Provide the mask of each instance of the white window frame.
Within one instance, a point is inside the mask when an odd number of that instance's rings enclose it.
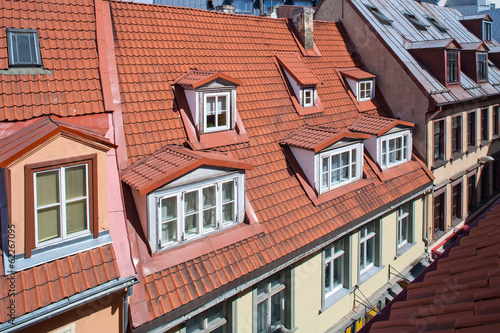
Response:
[[[486,41],[491,41],[492,39],[492,23],[487,21],[483,21],[483,40]]]
[[[221,327],[226,328],[222,326],[227,325],[226,312],[226,303],[220,303],[196,316],[187,321],[184,329],[181,330],[181,333],[209,333]],[[193,331],[189,332],[187,331],[189,323],[189,321],[194,320],[199,317],[201,317],[201,325],[204,327],[200,329],[199,328]],[[216,307],[221,307],[221,310],[216,314],[219,314],[218,318],[211,321],[208,320],[210,310]]]
[[[406,162],[411,159],[412,147],[412,138],[410,130],[405,130],[383,136],[377,139],[379,140],[378,148],[378,157],[379,155],[378,163],[382,169],[386,169]],[[395,160],[395,162],[390,163],[389,158],[391,152],[393,152],[389,148],[389,141],[397,138],[401,138],[402,145],[400,150],[402,150],[401,155],[402,156],[401,160]],[[405,148],[405,137],[407,145]],[[384,145],[386,150],[384,154]],[[394,152],[395,152],[400,149],[395,149]],[[387,161],[383,161],[386,157]]]
[[[397,213],[397,245],[398,251],[402,247],[410,242],[411,214],[411,208],[409,203],[405,203],[398,208]],[[406,234],[404,234],[403,229],[403,224],[406,224]]]
[[[158,192],[154,194],[154,205],[155,209],[154,216],[150,216],[150,223],[154,223],[154,228],[156,228],[156,243],[159,250],[180,244],[193,239],[197,239],[211,233],[241,222],[245,213],[240,211],[241,204],[244,200],[244,183],[245,179],[244,174],[232,173],[232,174],[222,177],[192,184],[181,186]],[[162,227],[161,200],[169,198],[176,198],[177,219],[175,240],[163,242],[162,237]],[[186,235],[185,230],[185,215],[184,205],[185,194],[198,190],[198,210],[197,233],[190,235]],[[203,194],[203,189],[216,185],[216,223],[215,227],[207,228],[203,228],[203,204],[202,200]],[[234,180],[234,198],[232,201],[234,209],[234,221],[223,222],[223,213],[222,206],[231,202],[223,202],[222,193],[222,188],[223,184]]]
[[[71,239],[90,234],[90,207],[89,184],[89,167],[88,163],[74,164],[76,165],[63,166],[41,171],[35,172],[33,174],[34,201],[35,221],[35,240],[36,248],[43,247],[58,243],[67,239]],[[59,179],[59,203],[46,205],[45,206],[37,207],[38,198],[37,197],[37,174],[52,172],[57,170]],[[38,210],[44,209],[58,206],[60,207],[60,232],[61,236],[56,238],[40,242],[38,239]],[[86,184],[86,196],[66,200],[65,173],[66,169],[75,168],[73,167],[85,166]],[[72,202],[83,200],[84,198],[86,201],[86,229],[67,235],[66,214],[66,205]]]
[[[333,189],[360,179],[362,171],[363,161],[363,144],[361,143],[354,144],[320,153],[319,156],[317,172],[317,188],[320,193],[324,193]],[[332,156],[339,155],[346,152],[351,152],[349,155],[348,174],[348,179],[332,185],[331,180],[332,176],[331,161]],[[325,173],[323,169],[323,159],[329,159],[328,168],[326,173],[327,179],[327,187],[323,186],[323,176]],[[352,156],[352,151],[355,151],[354,156],[355,154],[356,159],[354,167],[353,167]],[[338,170],[341,170],[345,167],[340,164]],[[339,162],[341,162],[341,156],[339,156]],[[353,169],[355,174],[353,177]]]
[[[203,127],[204,133],[216,132],[220,131],[229,130],[231,127],[231,120],[232,122],[231,115],[231,92],[227,91],[228,92],[206,93],[203,94]],[[210,97],[216,97],[215,108],[216,106],[215,114],[216,124],[218,120],[217,114],[218,116],[217,104],[218,98],[225,95],[226,99],[226,125],[222,126],[208,127],[207,124],[207,119],[208,115],[207,110],[207,99]]]
[[[256,315],[256,323],[255,332],[260,333],[258,330],[259,314],[258,308],[260,303],[267,302],[267,311],[268,309],[267,318],[267,333],[271,333],[276,331],[278,327],[285,327],[286,316],[285,311],[286,293],[285,291],[286,287],[284,283],[284,272],[279,272],[264,281],[259,283],[256,288],[256,300],[255,302],[256,306],[255,308],[257,312]],[[271,315],[272,311],[271,306],[272,297],[282,292],[281,305],[280,303],[281,311],[281,316],[282,322],[276,326],[272,326],[271,319]],[[275,275],[279,275],[280,283],[272,286],[273,277],[277,276]],[[258,290],[260,286],[264,286],[265,291],[263,293],[259,294]]]
[[[341,239],[324,249],[324,265],[323,269],[324,279],[324,295],[325,299],[331,296],[340,290],[344,288],[344,273],[345,275],[344,267],[346,258],[345,245],[345,240]],[[335,261],[341,260],[340,266],[342,269],[340,276],[341,276],[341,283],[336,286],[334,285],[335,265]],[[326,272],[328,268],[330,276],[329,284],[333,288],[329,291],[326,290],[327,281],[327,277]],[[329,256],[326,254],[330,252]]]
[[[42,65],[41,60],[40,49],[37,31],[33,29],[7,29],[8,44],[9,54],[9,65],[12,66],[25,67],[40,66]],[[14,37],[20,35],[30,36],[30,43],[33,43],[34,53],[36,53],[31,55],[32,62],[19,62],[19,57],[17,57],[18,61],[15,61],[15,52],[18,52],[18,46],[17,42],[18,41],[14,42]]]
[[[375,266],[376,259],[377,255],[376,248],[376,241],[377,231],[375,222],[371,222],[360,229],[359,234],[359,260],[360,276]],[[368,241],[373,239],[372,245],[373,261],[369,263],[367,259],[368,249]],[[373,226],[374,231],[368,232],[369,227]]]
[[[310,88],[302,88],[302,103],[301,103],[303,107],[310,107],[315,105],[316,95],[316,88],[312,87]],[[307,98],[306,97],[306,93],[310,93],[310,102],[308,103],[306,102]]]
[[[367,101],[373,99],[374,85],[374,80],[370,79],[371,80],[358,80],[356,84],[357,94],[356,94],[358,102]],[[362,92],[367,95],[365,97],[361,97]],[[362,85],[366,85],[364,89],[362,89]],[[366,86],[369,85],[369,87]]]

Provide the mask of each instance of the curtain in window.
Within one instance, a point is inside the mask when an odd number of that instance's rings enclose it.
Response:
[[[68,235],[80,231],[87,229],[87,207],[88,203],[87,196],[87,185],[86,168],[85,164],[80,166],[65,168],[65,182],[66,204],[66,226]]]
[[[37,215],[38,237],[38,242],[41,242],[55,238],[60,237],[61,233],[60,226],[60,205],[59,182],[59,173],[58,169],[53,171],[37,173],[36,176],[36,199]]]
[[[162,243],[166,243],[176,241],[177,237],[177,198],[175,195],[174,197],[166,198],[161,200],[161,213],[162,233],[161,237]]]
[[[234,181],[230,181],[222,184],[222,213],[223,223],[231,222],[235,222],[235,186]]]
[[[203,229],[208,229],[215,228],[216,224],[216,186],[214,185],[203,189],[203,196],[202,194],[203,202]]]
[[[187,192],[184,197],[185,228],[185,232],[186,236],[198,234],[199,230],[198,229],[198,218],[199,214],[198,209],[198,191],[193,191],[191,192]]]

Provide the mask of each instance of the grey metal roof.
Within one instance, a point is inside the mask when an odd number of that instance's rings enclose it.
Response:
[[[411,55],[410,50],[417,48],[427,48],[444,47],[454,40],[468,49],[480,47],[482,41],[466,29],[461,23],[462,14],[455,9],[437,6],[432,4],[410,0],[371,0],[370,4],[378,8],[381,13],[393,21],[389,24],[385,24],[378,20],[365,5],[368,0],[351,0],[355,7],[362,13],[393,52],[409,70],[438,104],[446,104],[470,99],[481,96],[500,94],[500,71],[494,66],[489,66],[489,82],[478,84],[468,77],[465,73],[461,72],[461,85],[448,88],[438,80],[421,64]],[[428,16],[434,17],[439,24],[445,26],[448,30],[439,29],[431,23],[426,29],[420,29],[406,17],[404,13],[412,13],[420,22],[429,23]],[[486,45],[490,48],[500,46],[498,42],[494,41]]]
[[[496,40],[500,40],[500,9],[492,9],[494,10],[490,10],[482,11],[481,14],[485,13],[486,14],[491,15],[489,16],[493,19],[492,26],[492,38]]]

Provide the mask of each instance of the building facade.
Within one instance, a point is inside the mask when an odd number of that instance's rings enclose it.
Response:
[[[477,209],[498,191],[498,153],[500,148],[497,138],[499,92],[497,88],[499,73],[495,64],[499,44],[491,38],[491,18],[487,15],[457,16],[453,10],[426,3],[403,1],[382,1],[378,7],[358,1],[325,1],[318,11],[317,18],[343,22],[346,27],[361,57],[366,60],[366,65],[369,70],[380,77],[379,86],[394,114],[402,120],[412,120],[417,124],[414,132],[416,148],[436,178],[434,182],[433,199],[427,209],[429,222],[426,236],[434,248],[439,245]]]

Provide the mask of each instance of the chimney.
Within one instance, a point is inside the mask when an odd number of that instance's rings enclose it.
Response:
[[[229,13],[234,13],[235,11],[235,6],[229,5],[227,5],[223,4],[225,5],[216,6],[216,11],[220,12]]]
[[[306,50],[312,50],[314,45],[313,36],[313,19],[314,9],[309,7],[300,7],[292,11],[292,20],[295,27],[298,33],[300,39],[303,45]]]

